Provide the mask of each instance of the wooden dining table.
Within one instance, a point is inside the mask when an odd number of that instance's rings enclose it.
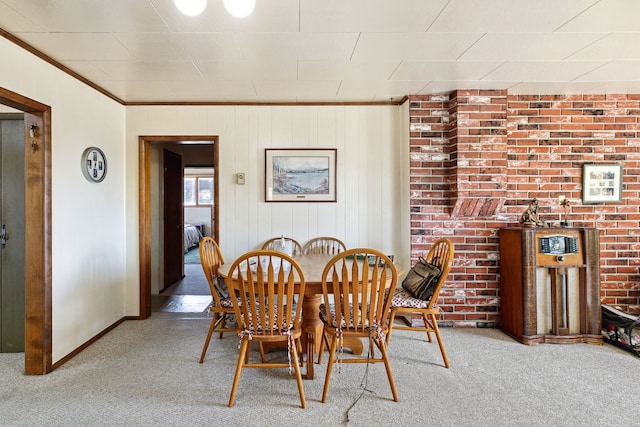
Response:
[[[303,350],[306,354],[306,379],[314,379],[314,363],[316,351],[320,348],[323,332],[323,324],[320,318],[320,306],[323,301],[322,274],[327,263],[336,254],[303,254],[293,256],[304,272],[305,282],[305,291],[303,300],[302,323],[302,335],[301,339]],[[362,340],[352,340],[345,342],[344,346],[350,349],[355,354],[361,354],[363,350]],[[226,278],[233,262],[228,262],[219,267],[218,273]],[[404,272],[403,268],[394,262],[399,277]]]

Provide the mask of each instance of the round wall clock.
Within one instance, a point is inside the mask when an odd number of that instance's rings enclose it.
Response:
[[[96,147],[87,147],[82,154],[81,165],[82,171],[86,179],[92,182],[102,182],[106,176],[107,170],[107,160],[103,151]]]

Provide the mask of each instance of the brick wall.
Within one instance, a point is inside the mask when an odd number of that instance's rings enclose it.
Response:
[[[640,211],[640,95],[510,95],[505,91],[459,90],[449,94],[410,97],[410,170],[412,254],[413,261],[428,250],[433,240],[443,236],[452,239],[456,249],[454,264],[438,303],[444,311],[442,324],[451,326],[494,327],[499,320],[499,257],[497,232],[500,227],[515,225],[531,199],[536,198],[540,201],[539,215],[542,219],[557,225],[561,211],[557,196],[564,195],[570,202],[569,220],[577,227],[594,227],[600,230],[601,262],[601,295],[603,303],[617,305],[631,312],[640,313]],[[582,167],[583,163],[617,163],[623,166],[623,203],[582,204]]]

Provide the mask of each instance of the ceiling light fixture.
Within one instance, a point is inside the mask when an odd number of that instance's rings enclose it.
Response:
[[[255,5],[255,0],[223,0],[224,5],[228,12],[232,15],[239,18],[243,18],[251,14],[254,9]]]
[[[184,14],[190,16],[198,16],[203,12],[207,5],[207,0],[174,0],[176,7]]]

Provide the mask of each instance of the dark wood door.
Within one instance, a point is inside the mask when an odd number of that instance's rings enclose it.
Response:
[[[164,154],[163,202],[164,220],[164,280],[163,289],[165,289],[183,278],[184,255],[183,242],[184,234],[183,230],[184,226],[183,219],[183,183],[182,160],[181,156],[165,149]]]
[[[0,352],[25,352],[25,189],[25,171],[24,120],[0,120],[0,230],[4,228],[6,235],[6,240],[0,239],[0,256]]]

